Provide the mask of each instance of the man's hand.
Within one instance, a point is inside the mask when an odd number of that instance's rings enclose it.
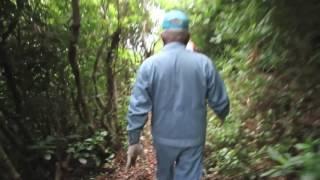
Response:
[[[142,156],[143,154],[143,148],[142,144],[138,143],[139,144],[134,144],[129,146],[127,153],[127,159],[126,170],[128,171],[131,166],[135,166],[135,163],[138,156]]]
[[[218,116],[219,120],[218,127],[222,127],[225,123],[227,117],[225,116]]]

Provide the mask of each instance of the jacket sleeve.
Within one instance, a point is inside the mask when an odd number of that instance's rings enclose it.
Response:
[[[136,81],[134,85],[130,99],[127,118],[128,122],[127,131],[128,129],[128,135],[129,145],[136,144],[139,142],[141,132],[146,122],[148,112],[150,112],[152,108],[152,105],[150,93],[151,84],[149,81],[151,75],[148,68],[146,64],[145,63],[140,66],[140,67],[138,71]]]
[[[224,121],[226,117],[229,113],[229,100],[225,85],[219,74],[215,68],[215,67],[210,59],[208,59],[208,62],[206,70],[207,70],[207,93],[208,103],[209,105],[221,120]]]

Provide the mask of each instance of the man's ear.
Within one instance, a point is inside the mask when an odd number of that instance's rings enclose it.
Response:
[[[166,36],[165,32],[162,32],[160,35],[164,45],[166,44]]]

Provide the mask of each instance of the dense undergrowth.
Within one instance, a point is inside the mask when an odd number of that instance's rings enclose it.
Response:
[[[319,179],[319,142],[320,108],[319,91],[320,76],[316,74],[320,66],[320,43],[319,38],[320,23],[318,19],[320,7],[319,1],[248,1],[222,1],[216,0],[214,1],[199,1],[168,5],[163,1],[159,2],[167,9],[183,6],[190,14],[193,20],[192,37],[199,49],[210,56],[218,67],[226,82],[231,100],[231,113],[224,126],[220,126],[218,120],[211,114],[208,119],[208,131],[206,155],[205,161],[208,173],[221,174],[227,178],[236,179],[256,179],[272,177],[280,177],[290,179],[298,178]]]
[[[318,19],[320,4],[316,1],[296,1],[219,1],[207,2],[205,6],[198,4],[187,8],[191,13],[195,21],[193,32],[193,39],[201,50],[213,58],[226,81],[232,103],[231,114],[222,128],[214,117],[209,118],[207,145],[207,154],[206,164],[209,172],[217,173],[237,179],[257,179],[268,177],[281,177],[291,179],[298,178],[319,179],[319,140],[320,110],[319,89],[320,77],[317,73],[320,66],[320,43],[319,38],[320,23]]]

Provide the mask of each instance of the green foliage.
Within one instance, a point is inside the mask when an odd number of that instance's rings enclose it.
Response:
[[[0,4],[0,74],[0,148],[4,147],[4,151],[10,161],[5,165],[18,172],[23,179],[53,179],[60,164],[69,161],[72,168],[76,165],[101,167],[108,157],[112,157],[112,151],[121,148],[125,135],[127,100],[131,90],[130,86],[136,69],[147,52],[147,47],[142,43],[149,32],[147,26],[150,22],[146,8],[147,2],[135,0],[124,1],[110,0],[101,0],[79,1],[80,21],[80,29],[79,40],[75,45],[76,52],[74,61],[70,61],[70,45],[74,34],[70,26],[73,22],[71,2],[77,1],[31,0],[27,1],[19,0],[2,0]],[[30,174],[29,164],[34,164],[35,173]],[[71,167],[63,167],[61,176],[65,176],[65,170]],[[99,132],[107,132],[107,136],[102,134]],[[87,113],[83,112],[85,106]],[[29,158],[23,158],[26,154]]]
[[[71,135],[67,137],[56,137],[48,136],[44,141],[39,141],[34,145],[29,147],[30,149],[35,150],[38,154],[38,156],[42,156],[43,159],[47,161],[54,161],[62,157],[56,157],[60,154],[64,154],[68,157],[68,161],[78,162],[84,166],[88,164],[92,165],[96,167],[100,167],[104,163],[110,163],[114,155],[110,147],[106,146],[106,140],[109,134],[105,131],[98,131],[90,137],[82,140],[80,135]],[[64,152],[57,152],[62,151]]]
[[[105,141],[108,134],[105,130],[100,132],[96,132],[91,138],[88,138],[80,142],[72,143],[74,144],[69,144],[67,149],[66,152],[71,155],[72,159],[76,159],[82,164],[87,164],[88,160],[94,161],[96,166],[99,167],[102,163],[106,163],[105,160],[109,160],[113,158],[114,156],[109,148],[105,146]],[[108,159],[99,159],[103,157],[108,157]],[[101,153],[103,154],[105,155],[101,155]]]
[[[320,178],[320,164],[319,166],[320,158],[319,148],[320,144],[320,140],[308,141],[304,143],[299,143],[294,146],[296,151],[299,153],[295,155],[290,155],[289,153],[281,154],[276,150],[272,148],[268,148],[268,152],[271,158],[280,165],[273,166],[270,170],[266,172],[261,175],[263,177],[269,176],[274,177],[282,176],[290,174],[299,174],[300,178],[304,180],[315,180]]]

